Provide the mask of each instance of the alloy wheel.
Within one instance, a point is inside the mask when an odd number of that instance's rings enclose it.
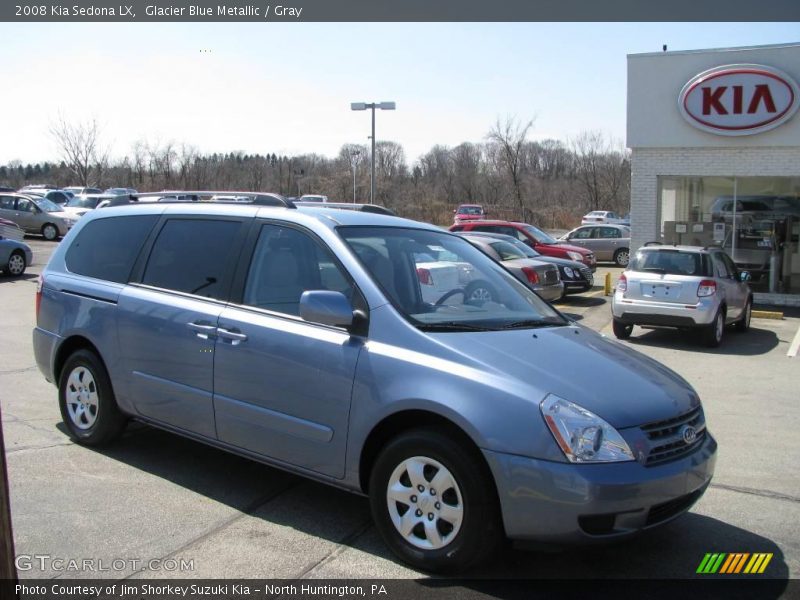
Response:
[[[7,269],[10,275],[15,276],[21,275],[24,271],[26,266],[24,256],[15,253],[10,257],[7,265]]]

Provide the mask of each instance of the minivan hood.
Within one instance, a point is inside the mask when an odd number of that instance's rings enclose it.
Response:
[[[485,370],[515,379],[540,393],[529,399],[537,404],[550,392],[590,410],[617,428],[631,427],[668,419],[685,413],[699,405],[698,395],[685,380],[662,364],[582,326],[571,325],[558,327],[489,332],[438,333],[429,335],[442,345],[462,355],[462,360]]]

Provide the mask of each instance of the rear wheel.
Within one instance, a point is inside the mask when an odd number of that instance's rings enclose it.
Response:
[[[73,438],[79,442],[88,445],[100,445],[110,442],[120,435],[126,423],[126,418],[119,410],[107,372],[99,357],[92,351],[84,349],[75,352],[67,360],[62,370],[59,382],[59,403],[63,420]]]
[[[474,449],[442,433],[427,428],[408,431],[393,439],[378,456],[371,473],[369,491],[372,514],[378,530],[389,547],[402,561],[421,569],[438,572],[462,570],[490,556],[502,540],[502,530],[494,487],[489,470]]]
[[[614,254],[613,259],[615,263],[619,266],[624,267],[628,266],[629,260],[629,249],[625,248],[622,248],[617,250]]]
[[[628,339],[631,334],[634,326],[630,324],[626,324],[621,321],[614,319],[612,322],[612,326],[613,332],[616,338],[621,339]]]
[[[25,272],[27,264],[24,254],[20,251],[14,251],[11,255],[5,268],[8,275],[15,277],[21,276]]]
[[[711,324],[707,326],[703,332],[703,341],[706,346],[714,348],[719,346],[723,338],[725,319],[725,313],[720,309],[716,314]]]
[[[741,332],[745,332],[749,330],[750,326],[751,317],[752,311],[752,303],[750,299],[748,299],[745,306],[741,319],[737,321],[736,326],[737,330]]]
[[[493,287],[488,282],[479,280],[469,283],[465,289],[465,302],[469,303],[482,304],[486,302],[496,300],[496,293]]]
[[[58,228],[53,224],[49,223],[42,226],[42,234],[45,239],[49,241],[55,241],[58,237]]]

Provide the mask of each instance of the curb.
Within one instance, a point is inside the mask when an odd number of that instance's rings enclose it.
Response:
[[[777,320],[782,320],[784,315],[783,316],[783,312],[775,311],[759,310],[753,309],[751,315],[752,318],[772,319]]]

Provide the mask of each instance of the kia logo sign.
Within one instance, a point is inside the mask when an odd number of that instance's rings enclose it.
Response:
[[[800,90],[795,82],[785,73],[777,69],[760,65],[727,65],[708,70],[692,78],[682,89],[679,98],[679,108],[682,115],[692,126],[717,135],[736,136],[756,134],[775,128],[790,119],[800,106]]]

